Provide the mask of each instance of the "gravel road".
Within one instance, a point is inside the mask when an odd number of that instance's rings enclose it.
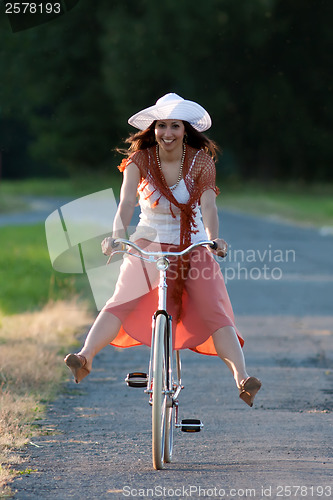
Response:
[[[222,265],[239,327],[246,339],[244,350],[249,372],[262,380],[263,387],[251,409],[240,400],[231,375],[221,360],[183,351],[183,375],[185,388],[181,395],[181,418],[200,417],[204,424],[203,432],[192,435],[176,431],[173,462],[162,471],[153,471],[151,461],[150,408],[144,390],[128,388],[124,382],[127,371],[146,371],[149,353],[145,347],[122,350],[107,347],[95,359],[94,372],[79,385],[75,385],[69,375],[62,394],[50,407],[45,420],[40,423],[49,433],[38,438],[21,453],[26,459],[24,467],[34,470],[31,474],[17,478],[13,484],[14,499],[117,499],[142,497],[147,498],[256,498],[332,498],[333,488],[332,420],[333,400],[333,307],[333,236],[328,234],[324,236],[314,229],[300,228],[275,221],[226,211],[221,217],[222,233],[231,246],[228,257]]]

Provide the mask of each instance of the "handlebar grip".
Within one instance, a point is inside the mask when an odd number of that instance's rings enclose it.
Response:
[[[218,246],[216,242],[214,240],[213,244],[209,245],[211,249],[212,248],[213,250],[217,250]]]
[[[119,242],[116,243],[115,240],[116,239],[114,239],[111,245],[113,249],[114,248],[115,248],[119,246]]]

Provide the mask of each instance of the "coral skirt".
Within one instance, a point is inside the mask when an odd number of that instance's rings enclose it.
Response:
[[[231,325],[236,331],[241,347],[245,343],[235,325],[233,311],[220,268],[210,251],[204,247],[198,247],[189,254],[190,265],[186,277],[182,298],[181,314],[178,323],[174,320],[178,315],[180,304],[175,303],[172,292],[178,274],[176,258],[169,258],[171,263],[167,272],[167,311],[173,318],[173,345],[176,350],[188,348],[196,352],[208,355],[217,355],[211,335],[220,328]],[[152,316],[158,308],[158,288],[159,274],[154,263],[145,263],[136,257],[126,256],[122,263],[114,294],[102,310],[111,313],[120,319],[122,326],[112,345],[119,347],[129,347],[142,344],[150,346],[151,342],[152,322]],[[178,251],[175,245],[153,243],[143,240],[137,240],[137,244],[149,251]]]

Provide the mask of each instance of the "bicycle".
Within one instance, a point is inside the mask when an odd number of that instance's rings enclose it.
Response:
[[[172,459],[173,445],[173,427],[178,428],[185,432],[200,432],[203,426],[202,421],[195,419],[185,419],[179,422],[179,403],[178,398],[183,387],[181,379],[181,361],[179,349],[173,352],[172,335],[172,318],[166,310],[167,296],[167,283],[166,272],[170,264],[168,257],[183,256],[199,246],[209,246],[213,249],[217,248],[216,242],[210,240],[198,242],[179,252],[149,252],[142,249],[134,243],[122,238],[116,238],[114,242],[114,248],[120,243],[135,250],[140,254],[132,253],[129,249],[114,250],[110,256],[109,261],[114,254],[128,254],[150,263],[155,263],[159,273],[158,298],[158,308],[152,317],[152,336],[148,374],[139,372],[128,373],[125,381],[129,387],[146,387],[145,391],[150,397],[149,402],[152,407],[152,457],[153,467],[157,470],[163,469],[165,463],[170,463]],[[176,374],[173,369],[174,357],[176,364]]]

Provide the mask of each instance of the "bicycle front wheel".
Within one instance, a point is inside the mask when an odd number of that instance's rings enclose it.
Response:
[[[174,406],[173,397],[169,394],[166,401],[166,408],[165,431],[164,458],[164,463],[170,463],[172,459],[173,443],[174,412]],[[166,386],[169,390],[173,390],[173,357],[172,342],[170,336],[171,335],[167,335],[165,345],[165,364],[166,382]],[[171,322],[169,327],[171,331]]]
[[[152,449],[153,467],[158,470],[163,469],[166,422],[167,413],[166,408],[167,399],[166,390],[166,378],[165,355],[165,342],[167,330],[167,320],[164,314],[159,314],[156,319],[154,342],[153,375],[152,402]]]
[[[164,462],[166,463],[170,463],[172,459],[173,443],[173,423],[174,425],[173,418],[174,418],[173,414],[173,410],[172,401],[170,402],[171,406],[168,406],[168,401],[171,401],[167,400],[166,416],[165,425],[165,433]]]

